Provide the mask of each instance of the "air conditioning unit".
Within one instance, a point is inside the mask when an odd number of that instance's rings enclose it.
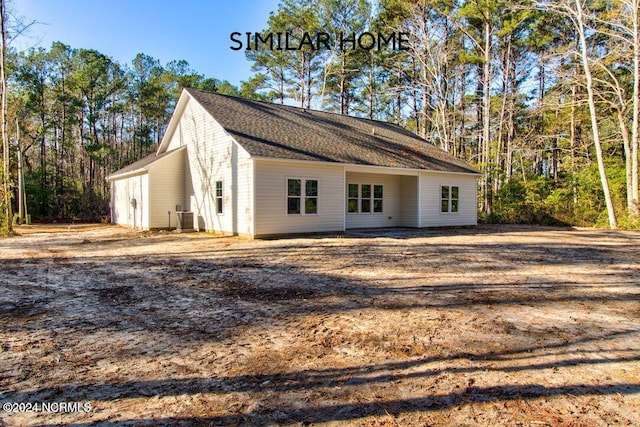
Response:
[[[176,211],[177,219],[177,226],[176,228],[178,232],[193,231],[193,212],[187,211]]]

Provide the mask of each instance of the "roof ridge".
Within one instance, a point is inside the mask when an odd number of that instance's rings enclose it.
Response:
[[[388,126],[392,126],[411,134],[426,142],[429,142],[417,134],[412,132],[398,124],[381,120],[355,116],[351,115],[317,109],[277,103],[269,101],[259,100],[232,95],[208,91],[192,88],[185,88],[186,91],[190,92],[199,92],[208,95],[212,95],[256,103],[267,105],[271,107],[280,108],[291,109],[304,112],[317,113],[330,115],[338,117],[351,119],[371,122],[382,125]]]

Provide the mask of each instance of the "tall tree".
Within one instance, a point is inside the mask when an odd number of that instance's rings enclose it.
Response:
[[[49,56],[45,49],[39,48],[28,52],[21,57],[17,72],[17,78],[26,96],[26,111],[33,115],[37,123],[33,128],[33,139],[38,141],[39,148],[40,166],[39,170],[40,180],[39,184],[42,189],[48,188],[49,174],[49,167],[47,163],[48,135],[52,124],[50,115],[49,84],[51,69]],[[40,198],[40,210],[45,216],[49,216],[49,192],[43,192]]]
[[[50,80],[53,103],[50,113],[53,119],[55,148],[54,169],[55,182],[52,191],[57,216],[66,217],[67,206],[72,191],[69,185],[69,180],[64,177],[71,174],[66,168],[73,166],[68,156],[73,153],[73,128],[76,120],[79,103],[70,79],[73,67],[73,59],[74,51],[69,46],[59,42],[54,42],[49,52],[50,65],[51,69]]]
[[[482,146],[483,181],[483,208],[487,221],[492,215],[493,196],[491,192],[492,172],[491,139],[491,96],[493,41],[493,34],[497,27],[496,20],[500,11],[504,6],[499,0],[484,0],[480,1],[469,1],[464,3],[457,14],[468,23],[468,27],[461,27],[480,55],[482,67],[478,74],[482,76],[478,81],[482,84],[482,132],[481,136]]]
[[[278,5],[278,10],[270,15],[267,28],[261,34],[253,36],[249,45],[245,46],[247,59],[254,61],[253,69],[264,74],[272,90],[268,98],[276,98],[283,104],[286,98],[294,99],[301,108],[309,108],[315,94],[323,51],[318,49],[311,35],[322,31],[319,21],[319,6],[315,0],[284,0]],[[285,43],[288,39],[288,49]]]
[[[7,107],[6,55],[7,51],[6,5],[5,0],[0,0],[0,36],[1,40],[0,53],[0,131],[2,135],[2,187],[3,191],[2,200],[2,221],[0,221],[0,234],[10,233],[12,229],[11,182],[9,163],[10,156],[9,151],[9,141],[7,133],[6,115]]]
[[[81,145],[83,149],[80,164],[80,173],[85,179],[83,181],[84,191],[87,196],[87,202],[88,212],[100,212],[105,209],[104,203],[99,200],[105,200],[104,187],[98,174],[104,170],[103,166],[112,149],[103,136],[103,130],[106,126],[104,120],[106,112],[112,101],[112,95],[123,86],[123,76],[119,64],[115,63],[107,56],[94,50],[79,49],[74,58],[76,63],[73,79],[82,101],[81,118],[79,122],[79,129]]]
[[[610,228],[614,229],[617,228],[617,221],[610,190],[604,162],[604,157],[600,137],[600,132],[598,120],[598,114],[596,109],[593,80],[591,69],[589,50],[587,45],[585,25],[585,15],[583,9],[582,0],[573,0],[573,4],[569,3],[564,4],[562,10],[570,16],[575,26],[579,40],[579,53],[581,60],[586,83],[586,87],[591,121],[591,125],[602,189],[604,194]]]
[[[332,35],[335,41],[325,60],[322,96],[329,95],[333,98],[329,104],[337,104],[337,111],[341,114],[349,114],[351,104],[354,99],[357,79],[369,56],[364,49],[356,49],[355,42],[345,41],[357,37],[365,31],[370,21],[370,6],[366,0],[321,0],[319,5],[321,11],[320,28]],[[371,42],[368,37],[365,43]],[[340,42],[343,38],[345,43]]]
[[[640,0],[623,0],[624,10],[630,12],[627,16],[631,17],[631,26],[630,24],[633,56],[633,94],[632,123],[632,135],[631,139],[632,151],[632,213],[636,215],[640,214],[639,189],[639,168],[638,164],[639,158],[639,154],[638,150],[640,138],[640,15]]]
[[[624,0],[623,3],[630,11],[631,20],[633,55],[633,80],[632,139],[632,192],[633,204],[632,208],[635,215],[640,214],[639,189],[639,168],[638,164],[639,158],[639,154],[638,150],[640,138],[640,15],[640,1],[636,0]]]

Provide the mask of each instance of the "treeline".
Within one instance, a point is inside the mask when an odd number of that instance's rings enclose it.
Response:
[[[228,82],[206,77],[193,71],[185,61],[172,61],[164,65],[150,56],[139,54],[128,64],[122,64],[95,50],[78,49],[56,42],[48,50],[41,48],[12,54],[9,59],[9,76],[7,123],[16,161],[12,169],[18,174],[18,150],[22,154],[27,207],[32,217],[46,220],[95,219],[108,214],[109,188],[106,177],[109,173],[149,154],[157,148],[182,88],[192,87],[210,91],[239,95],[239,90]]]
[[[438,0],[282,0],[261,33],[373,34],[409,33],[408,50],[381,47],[374,49],[342,49],[335,42],[330,49],[283,50],[262,48],[244,51],[256,74],[238,87],[197,73],[183,60],[164,64],[141,53],[129,64],[121,64],[102,53],[54,43],[50,48],[7,54],[8,88],[7,132],[11,133],[11,175],[18,176],[17,150],[23,153],[28,208],[32,215],[47,219],[95,218],[108,212],[107,174],[155,150],[183,86],[394,122],[414,131],[430,142],[476,166],[483,176],[479,183],[481,220],[500,222],[556,223],[638,227],[638,129],[640,57],[639,0],[556,1]]]

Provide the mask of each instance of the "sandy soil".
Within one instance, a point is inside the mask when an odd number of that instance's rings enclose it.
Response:
[[[108,226],[28,234],[0,241],[0,403],[89,403],[89,412],[0,412],[0,425],[162,425],[276,425],[563,425],[640,425],[640,233],[596,230],[482,226],[474,230],[414,231],[389,229],[381,238],[362,231],[345,236],[255,241],[211,237],[203,234],[144,233]]]

